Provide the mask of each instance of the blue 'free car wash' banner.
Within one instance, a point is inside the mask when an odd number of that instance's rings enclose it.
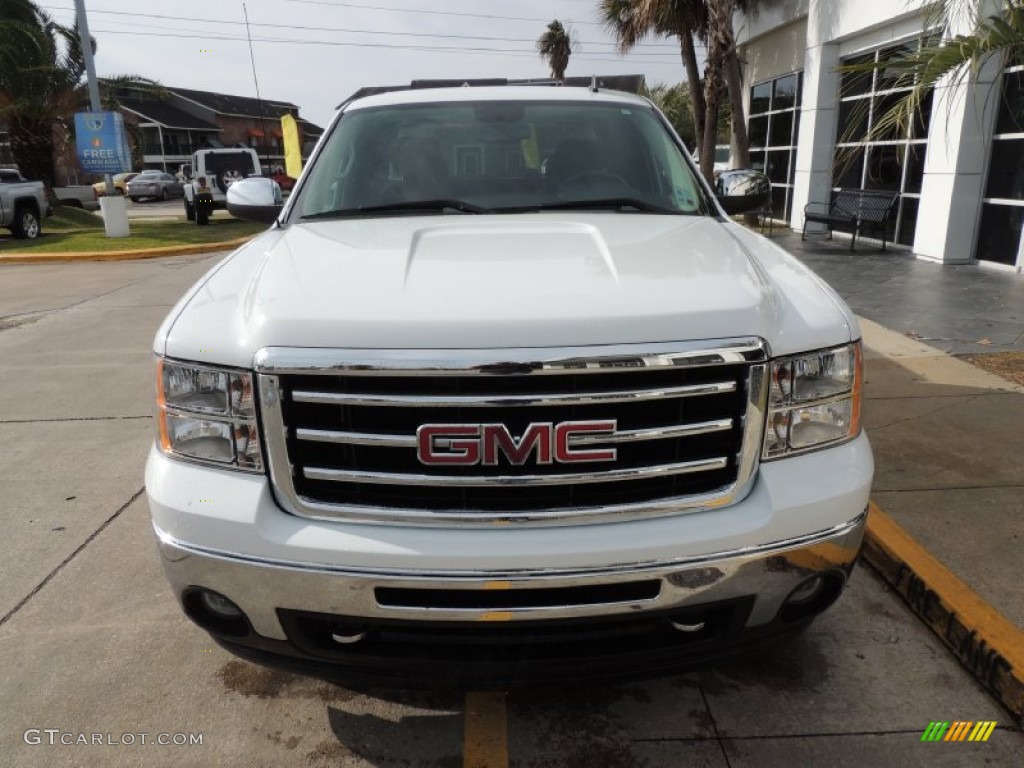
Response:
[[[131,156],[124,127],[122,114],[115,112],[85,112],[75,114],[76,147],[78,160],[83,171],[102,174],[127,172],[131,170]]]

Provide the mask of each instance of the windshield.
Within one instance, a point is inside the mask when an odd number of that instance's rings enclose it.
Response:
[[[701,189],[675,141],[651,108],[633,104],[536,101],[488,102],[388,106],[355,110],[339,119],[294,203],[293,213],[301,218],[443,212],[494,213],[552,209],[599,208],[667,214],[698,214],[706,211]]]

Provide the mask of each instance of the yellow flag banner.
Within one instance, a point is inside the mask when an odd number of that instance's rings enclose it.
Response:
[[[291,114],[286,114],[281,117],[282,132],[283,136],[286,175],[296,179],[301,175],[302,167],[301,151],[297,124],[295,119]]]

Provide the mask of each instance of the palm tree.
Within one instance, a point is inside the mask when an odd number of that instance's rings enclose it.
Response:
[[[738,5],[744,9],[754,3],[734,0],[707,0],[708,14],[708,71],[716,70],[706,86],[706,100],[710,102],[707,94],[711,89],[720,92],[719,77],[723,77],[731,111],[731,123],[736,165],[741,168],[750,168],[749,144],[743,106],[743,84],[733,25],[733,15]],[[707,115],[713,115],[716,119],[706,127],[701,157],[703,162],[706,153],[710,154],[712,164],[718,113],[716,100],[715,108],[707,104]]]
[[[672,86],[661,84],[651,87],[648,95],[650,99],[664,114],[685,144],[689,147],[696,145],[695,129],[690,94],[683,82]]]
[[[864,72],[883,67],[888,75],[898,75],[897,85],[912,87],[907,93],[874,123],[867,139],[893,134],[906,135],[925,98],[940,81],[948,78],[950,87],[963,85],[968,81],[976,82],[980,69],[993,58],[1008,63],[1024,64],[1024,0],[1003,0],[1001,12],[985,16],[982,11],[984,0],[935,0],[928,5],[919,48],[896,58],[841,67],[840,72]],[[935,30],[941,30],[945,35],[957,27],[969,27],[972,32],[935,40]]]
[[[570,34],[558,20],[554,20],[548,25],[546,30],[537,41],[536,46],[541,58],[546,59],[549,64],[552,78],[564,82],[565,73],[572,50]]]
[[[732,21],[734,9],[749,10],[758,0],[599,0],[599,15],[617,40],[620,52],[628,52],[648,34],[678,38],[689,87],[702,173],[710,181],[713,177],[714,154],[723,91],[727,93],[730,106],[733,142],[736,150],[736,160],[740,167],[750,167],[749,146],[743,108],[743,86]],[[695,40],[707,43],[707,57],[702,89],[695,48]]]
[[[601,0],[598,12],[606,28],[615,36],[620,53],[627,53],[649,34],[664,37],[677,37],[686,74],[694,125],[694,134],[697,146],[701,146],[706,121],[704,94],[701,89],[701,77],[695,49],[695,39],[700,40],[706,38],[707,24],[707,8],[704,0]]]
[[[62,129],[65,135],[71,135],[73,113],[89,106],[84,58],[77,26],[68,27],[57,23],[31,0],[0,0],[0,121],[7,124],[12,151],[24,176],[53,185],[56,177],[53,158],[55,130]],[[151,80],[131,75],[100,80],[108,109],[116,104],[110,94],[116,88],[130,86],[160,92],[160,85]]]

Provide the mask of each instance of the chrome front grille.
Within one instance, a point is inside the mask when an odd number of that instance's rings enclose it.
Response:
[[[501,521],[563,523],[664,514],[731,503],[745,493],[753,474],[762,434],[767,349],[759,339],[738,339],[704,344],[667,344],[544,350],[397,351],[266,349],[257,356],[263,425],[273,484],[281,505],[297,515],[377,522],[491,524]],[[615,434],[572,435],[571,449],[606,449],[615,459],[584,464],[543,461],[543,452],[532,452],[521,465],[505,456],[471,466],[425,465],[419,461],[417,430],[424,425],[499,425],[516,442],[529,430],[588,421],[615,421]]]

